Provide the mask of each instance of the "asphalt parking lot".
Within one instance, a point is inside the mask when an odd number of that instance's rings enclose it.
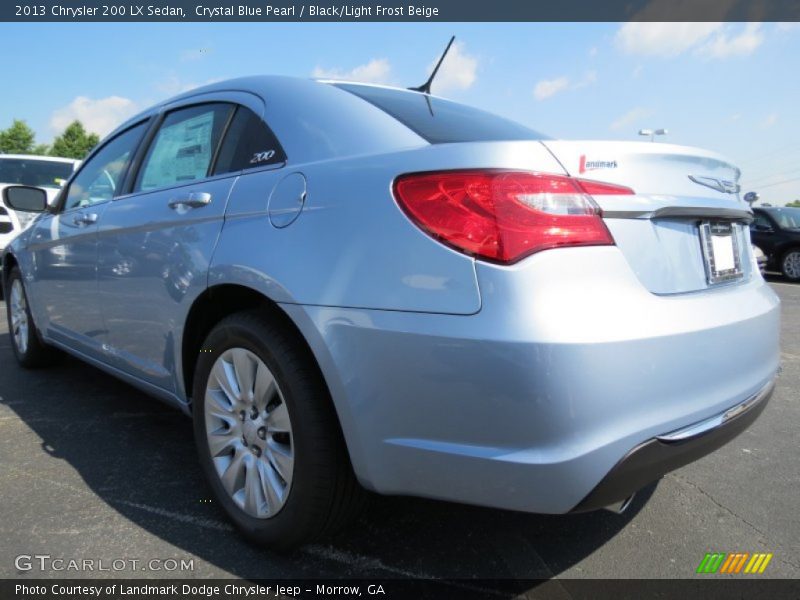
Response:
[[[800,578],[800,514],[797,509],[800,474],[798,447],[800,440],[800,287],[775,279],[771,282],[783,301],[782,372],[774,398],[754,426],[721,450],[672,474],[640,496],[623,516],[602,512],[570,516],[528,515],[408,498],[376,498],[351,531],[287,556],[256,548],[239,537],[213,502],[196,461],[189,419],[98,370],[66,357],[58,366],[37,372],[22,371],[13,361],[4,313],[0,332],[0,577],[112,577],[113,573],[16,570],[14,558],[21,554],[83,559],[193,559],[194,571],[123,571],[115,576],[138,577],[298,578],[302,577],[449,578],[691,578],[706,551],[772,552],[775,556],[762,577]]]

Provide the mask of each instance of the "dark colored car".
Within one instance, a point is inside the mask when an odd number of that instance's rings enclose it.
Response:
[[[752,243],[760,248],[768,258],[767,269],[779,271],[788,279],[792,281],[800,281],[800,208],[788,207],[754,207],[755,220],[750,224]]]

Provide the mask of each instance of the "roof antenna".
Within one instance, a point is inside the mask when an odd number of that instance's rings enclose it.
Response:
[[[420,92],[429,96],[431,92],[431,85],[442,63],[455,39],[455,36],[452,36],[429,78],[424,84],[418,87],[410,87],[408,90]]]

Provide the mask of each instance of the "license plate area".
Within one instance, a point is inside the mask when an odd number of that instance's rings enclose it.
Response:
[[[742,278],[743,274],[738,229],[733,222],[717,221],[706,221],[699,224],[700,237],[708,283],[712,285],[733,281]]]

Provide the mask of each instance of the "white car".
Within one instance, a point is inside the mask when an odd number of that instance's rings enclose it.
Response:
[[[30,155],[0,154],[0,197],[3,188],[13,185],[29,185],[42,188],[47,192],[48,203],[52,203],[61,189],[61,185],[68,179],[80,163],[78,160],[66,158]],[[9,242],[21,231],[26,228],[35,217],[33,213],[18,212],[11,209],[0,200],[0,253]]]

